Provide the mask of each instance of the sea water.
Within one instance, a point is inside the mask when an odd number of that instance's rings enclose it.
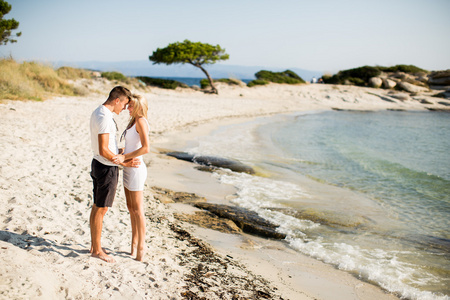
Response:
[[[237,189],[233,203],[255,211],[261,216],[279,225],[279,230],[287,235],[286,241],[293,249],[351,273],[362,280],[376,284],[406,299],[450,299],[450,114],[443,112],[374,112],[324,111],[272,116],[241,124],[221,127],[207,136],[201,137],[186,150],[195,154],[212,155],[235,159],[252,166],[257,172],[256,176],[223,170],[214,174],[223,183],[234,185]]]

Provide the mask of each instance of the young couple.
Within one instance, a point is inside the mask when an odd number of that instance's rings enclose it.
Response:
[[[116,86],[111,91],[107,100],[92,113],[90,121],[91,142],[94,155],[91,166],[91,176],[93,180],[93,187],[94,202],[90,216],[91,250],[92,256],[99,258],[107,262],[115,262],[101,246],[101,235],[104,216],[113,203],[119,178],[118,165],[122,165],[124,169],[123,174],[123,181],[128,210],[130,214],[132,229],[131,255],[136,256],[136,260],[142,261],[145,250],[145,224],[143,202],[143,189],[148,172],[141,156],[149,152],[149,126],[147,120],[148,105],[146,99],[139,95],[133,95],[126,87]],[[116,134],[118,129],[113,117],[113,113],[118,114],[127,108],[130,113],[130,121],[122,135],[125,139],[125,149],[118,149]]]

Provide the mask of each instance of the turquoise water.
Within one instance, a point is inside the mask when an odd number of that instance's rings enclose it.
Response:
[[[206,77],[199,78],[191,77],[157,77],[163,79],[168,79],[178,81],[183,83],[189,86],[198,85],[196,86],[201,86],[200,81],[204,79],[206,79]],[[240,80],[247,84],[249,82],[253,80],[254,79],[238,79]]]
[[[361,279],[374,283],[391,292],[408,299],[449,299],[450,287],[450,114],[438,112],[344,112],[326,111],[273,116],[242,124],[223,127],[207,136],[199,138],[196,146],[189,149],[193,153],[221,156],[239,160],[253,166],[258,171],[258,175],[239,174],[228,171],[215,173],[216,177],[223,183],[234,185],[238,191],[233,203],[257,211],[260,215],[280,225],[280,230],[288,235],[286,240],[292,248],[349,272]]]

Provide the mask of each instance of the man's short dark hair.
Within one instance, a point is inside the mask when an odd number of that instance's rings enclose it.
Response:
[[[127,97],[129,101],[130,100],[131,100],[132,95],[130,91],[126,88],[122,86],[115,86],[111,91],[108,97],[107,102],[109,102],[121,97]]]

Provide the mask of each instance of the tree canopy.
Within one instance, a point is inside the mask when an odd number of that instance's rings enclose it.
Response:
[[[212,88],[212,92],[217,93],[217,89],[214,87],[213,82],[208,72],[202,66],[206,64],[213,64],[220,60],[225,60],[229,59],[229,55],[225,53],[225,49],[223,49],[218,45],[211,45],[206,43],[196,42],[192,42],[188,40],[184,40],[186,41],[173,43],[164,48],[159,48],[148,58],[155,64],[164,64],[168,65],[175,64],[183,64],[187,63],[199,68],[204,72],[208,79]]]
[[[17,40],[10,38],[12,33],[11,31],[17,29],[19,25],[19,22],[14,19],[3,19],[4,16],[9,13],[11,9],[11,5],[8,2],[1,0],[0,1],[0,45],[6,45],[8,42],[13,43],[17,42]],[[21,32],[17,32],[15,37],[19,37],[21,34]]]

